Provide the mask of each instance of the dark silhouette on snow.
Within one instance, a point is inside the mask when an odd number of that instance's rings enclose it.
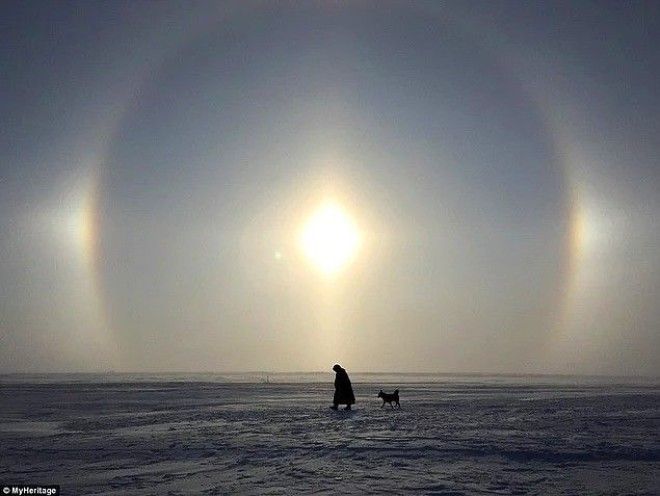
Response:
[[[355,403],[355,398],[352,387],[351,382],[345,369],[336,363],[333,367],[333,369],[336,373],[334,384],[335,386],[335,390],[332,409],[337,410],[339,404],[346,404],[345,410],[351,410],[351,405]]]
[[[399,397],[399,389],[395,389],[394,393],[390,394],[386,393],[381,389],[377,396],[383,400],[381,407],[382,409],[385,403],[389,403],[393,410],[394,407],[392,403],[396,403],[397,407],[400,408]]]

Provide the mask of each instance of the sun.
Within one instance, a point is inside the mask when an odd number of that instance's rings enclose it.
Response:
[[[352,219],[338,204],[329,202],[324,204],[311,216],[302,229],[300,240],[302,251],[314,266],[326,275],[334,275],[348,265],[357,253],[360,243],[360,238],[358,230]]]

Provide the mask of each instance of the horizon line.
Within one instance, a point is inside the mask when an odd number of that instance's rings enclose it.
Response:
[[[523,372],[435,372],[423,371],[419,372],[411,371],[406,372],[400,371],[351,371],[352,375],[377,375],[428,376],[480,377],[490,376],[495,377],[581,377],[604,378],[637,378],[660,379],[660,375],[636,374],[610,374],[588,373],[564,373],[542,372],[527,373]],[[82,375],[87,374],[108,375],[112,374],[121,375],[174,374],[180,374],[207,375],[211,374],[244,375],[298,375],[333,374],[332,370],[326,371],[319,370],[305,371],[248,370],[244,371],[229,370],[221,371],[185,371],[179,370],[161,371],[121,371],[110,369],[106,370],[84,371],[0,371],[0,375]]]

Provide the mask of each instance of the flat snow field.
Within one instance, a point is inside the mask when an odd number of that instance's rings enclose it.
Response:
[[[290,377],[271,375],[269,384],[240,382],[206,375],[178,377],[136,376],[0,376],[0,483],[61,484],[62,494],[164,495],[171,494],[420,494],[660,495],[660,388],[655,381],[630,382],[507,378],[435,378],[433,382],[412,382],[413,376],[375,376],[353,377],[358,404],[352,412],[330,410],[333,374],[318,374],[287,383],[276,382]],[[401,409],[380,408],[379,388],[391,391],[398,386],[401,392]]]

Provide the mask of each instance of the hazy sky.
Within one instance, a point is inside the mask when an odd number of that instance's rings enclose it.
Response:
[[[541,372],[660,375],[660,10],[656,2],[417,2],[345,2],[251,2],[2,2],[0,10],[0,371],[126,371],[329,370],[336,361],[351,371]],[[351,260],[336,274],[324,274],[304,254],[299,238],[308,218],[327,201],[339,206],[358,232],[360,243]]]

